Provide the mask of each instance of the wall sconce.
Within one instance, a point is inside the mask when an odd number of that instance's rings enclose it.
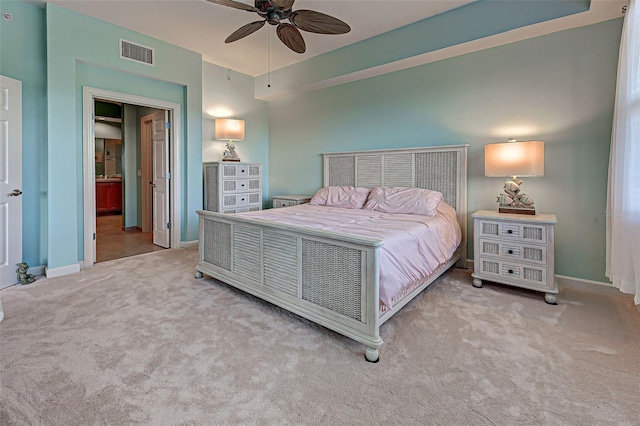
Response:
[[[225,161],[234,161],[239,162],[240,160],[235,150],[235,146],[234,141],[243,141],[245,137],[245,120],[222,118],[217,118],[215,121],[215,140],[225,140],[229,141],[226,145],[222,160]]]
[[[485,177],[513,177],[504,184],[504,194],[500,194],[497,198],[500,213],[535,214],[534,200],[526,194],[522,193],[520,188],[523,182],[519,177],[544,176],[544,141],[530,141],[518,142],[514,139],[510,139],[507,143],[494,143],[485,145]]]

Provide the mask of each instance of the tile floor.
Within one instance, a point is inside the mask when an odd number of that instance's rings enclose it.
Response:
[[[164,249],[165,248],[152,244],[152,232],[144,233],[140,231],[122,231],[122,215],[105,215],[96,217],[96,262],[100,262],[127,257]]]

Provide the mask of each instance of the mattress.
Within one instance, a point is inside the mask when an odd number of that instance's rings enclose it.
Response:
[[[390,310],[393,306],[393,301],[399,299],[405,292],[423,281],[451,258],[459,245],[462,237],[455,210],[442,200],[438,206],[435,217],[411,214],[393,214],[361,209],[349,209],[323,206],[303,205],[252,212],[238,213],[243,216],[292,225],[378,239],[385,243],[381,246],[379,263],[380,301]]]

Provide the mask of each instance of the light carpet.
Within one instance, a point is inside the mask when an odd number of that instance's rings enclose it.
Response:
[[[194,280],[197,251],[183,249],[162,251],[98,264],[71,276],[40,280],[28,286],[16,286],[0,291],[6,317],[0,325],[0,425],[127,425],[327,424],[552,425],[640,425],[640,318],[630,299],[605,296],[567,289],[559,295],[559,306],[546,305],[541,294],[492,284],[480,289],[472,287],[469,271],[452,269],[382,327],[381,361],[374,365],[363,360],[364,346],[209,278]]]

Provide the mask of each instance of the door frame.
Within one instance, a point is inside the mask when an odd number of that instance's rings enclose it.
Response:
[[[172,225],[170,236],[170,248],[180,248],[181,240],[181,170],[180,166],[181,138],[181,107],[179,103],[150,98],[85,86],[83,86],[83,185],[84,192],[83,203],[84,219],[83,223],[84,259],[83,268],[91,267],[95,262],[96,249],[94,237],[96,230],[95,191],[95,143],[94,104],[96,99],[101,99],[135,105],[167,110],[171,126],[169,130],[169,166],[171,175],[170,184],[169,209],[170,221]]]

